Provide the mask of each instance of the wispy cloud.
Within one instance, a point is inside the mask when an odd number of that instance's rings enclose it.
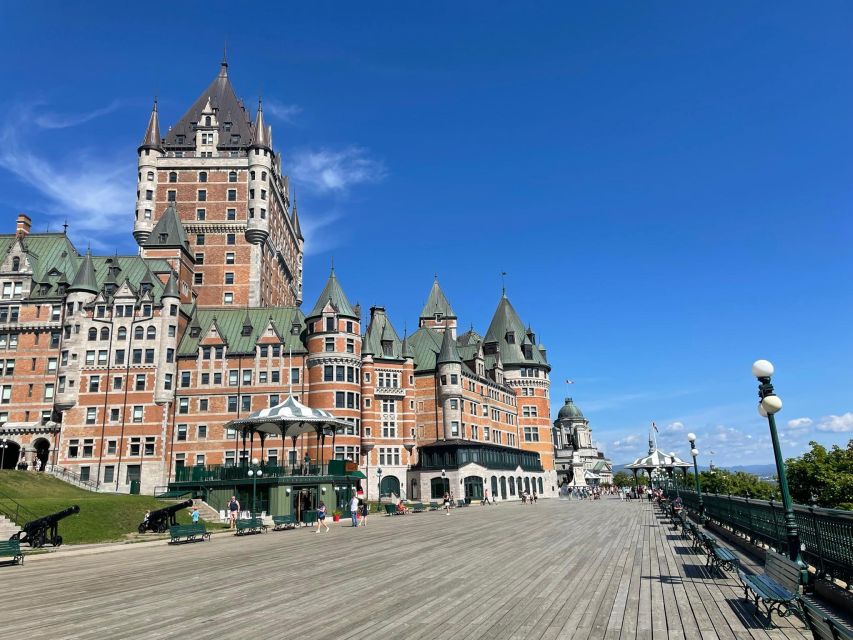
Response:
[[[82,114],[66,115],[44,112],[39,105],[16,105],[7,110],[8,117],[0,130],[0,166],[31,187],[44,198],[44,202],[37,204],[53,217],[69,219],[72,235],[85,235],[97,249],[105,246],[100,237],[126,231],[127,227],[115,221],[122,217],[128,218],[133,208],[134,174],[131,162],[114,157],[106,158],[101,154],[91,154],[81,148],[66,157],[52,158],[33,149],[32,136],[40,130],[72,127],[89,121],[117,108],[117,102],[107,106]]]
[[[306,256],[310,256],[325,252],[339,245],[339,236],[329,232],[328,228],[336,221],[343,216],[337,209],[324,214],[316,215],[306,218],[303,223],[300,215],[300,220],[305,242],[304,251]],[[326,229],[322,234],[320,231]]]
[[[274,99],[265,98],[263,102],[264,111],[276,119],[288,124],[291,124],[298,115],[302,112],[302,108],[295,104],[286,104]]]
[[[830,415],[823,418],[818,423],[816,428],[820,431],[839,433],[853,432],[853,412],[848,412],[841,415]]]
[[[35,125],[43,129],[59,129],[77,126],[84,123],[112,112],[121,106],[120,101],[115,100],[108,105],[104,107],[80,114],[63,114],[47,112],[41,113],[32,113],[33,121]]]
[[[350,146],[340,150],[326,149],[296,151],[292,157],[291,170],[294,179],[317,193],[343,193],[355,185],[380,182],[387,176],[387,169],[382,161],[372,157],[366,147]]]

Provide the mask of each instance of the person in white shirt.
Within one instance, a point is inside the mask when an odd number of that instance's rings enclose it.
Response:
[[[359,507],[358,502],[358,498],[354,495],[350,502],[350,508],[353,528],[358,526],[358,519],[357,521]]]

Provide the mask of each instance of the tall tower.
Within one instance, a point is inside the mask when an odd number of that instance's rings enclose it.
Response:
[[[161,214],[170,206],[176,210],[187,235],[189,250],[195,261],[193,288],[199,306],[298,306],[302,300],[302,271],[304,242],[290,194],[289,181],[282,171],[281,158],[272,147],[272,128],[265,123],[261,105],[254,121],[241,100],[237,98],[229,78],[227,60],[222,60],[218,75],[162,139],[156,102],[139,153],[138,195],[134,237],[141,246],[148,240]]]
[[[462,401],[462,361],[457,348],[456,341],[447,327],[443,334],[441,348],[436,360],[436,364],[438,379],[438,402],[442,410],[443,439],[459,438],[465,436],[461,432],[463,402]]]
[[[453,338],[456,338],[457,324],[458,319],[440,286],[436,275],[425,305],[421,312],[419,320],[419,327],[427,327],[441,332],[448,330]]]

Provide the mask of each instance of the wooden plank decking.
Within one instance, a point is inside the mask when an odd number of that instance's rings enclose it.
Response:
[[[690,553],[689,544],[662,522],[650,505],[609,499],[595,502],[541,501],[533,507],[510,502],[493,507],[479,507],[392,517],[372,516],[367,527],[352,530],[347,523],[334,526],[330,534],[296,530],[240,538],[219,534],[209,542],[177,546],[161,544],[126,545],[29,557],[23,567],[0,567],[3,603],[0,637],[95,638],[359,638],[500,640],[521,639],[768,639],[809,637],[798,620],[779,620],[780,628],[767,631],[755,617],[732,576],[708,576],[703,557]]]

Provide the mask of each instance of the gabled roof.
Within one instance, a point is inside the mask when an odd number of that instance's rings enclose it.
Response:
[[[434,318],[436,314],[440,314],[444,317],[457,318],[450,305],[450,304],[442,290],[436,277],[431,288],[429,295],[420,315],[421,318]]]
[[[403,346],[384,309],[376,307],[371,310],[371,320],[362,342],[362,353],[368,353],[379,359],[399,359],[403,358]],[[391,345],[391,355],[385,355],[385,351],[382,346],[382,341],[389,341]]]
[[[223,61],[218,75],[167,134],[165,140],[166,146],[190,147],[194,146],[195,131],[193,125],[201,120],[201,114],[209,99],[211,106],[215,109],[219,127],[219,146],[230,147],[246,147],[253,141],[251,119],[242,102],[236,96],[228,76],[227,62]],[[178,135],[184,136],[185,140],[184,144],[178,145]],[[231,123],[229,131],[225,131],[225,122]],[[231,142],[232,136],[236,136],[236,142]]]
[[[484,343],[496,342],[500,349],[503,365],[538,365],[548,367],[547,359],[529,339],[524,324],[504,293],[501,298],[485,337]],[[531,348],[531,358],[526,358],[521,348],[522,344],[529,344]],[[509,333],[514,333],[514,342],[510,343],[507,339]]]
[[[189,253],[189,243],[187,235],[174,204],[170,203],[154,227],[150,235],[143,246],[147,248],[179,248]]]
[[[354,311],[342,289],[336,277],[334,268],[332,268],[329,278],[323,290],[317,300],[312,310],[307,317],[312,318],[321,316],[328,303],[331,304],[338,315],[345,316],[358,319],[358,315]]]
[[[292,349],[293,353],[303,353],[307,351],[302,341],[303,332],[299,335],[292,335],[289,330],[294,322],[305,327],[305,318],[300,309],[293,307],[270,307],[245,309],[229,307],[225,308],[196,308],[190,321],[189,327],[199,327],[199,332],[195,337],[190,329],[185,332],[178,351],[179,355],[196,355],[200,341],[206,336],[211,326],[216,323],[218,334],[228,346],[228,352],[232,354],[253,354],[260,338],[266,337],[271,320],[274,326],[274,330],[281,338],[284,350]],[[242,336],[242,329],[247,318],[252,327],[251,335]]]

